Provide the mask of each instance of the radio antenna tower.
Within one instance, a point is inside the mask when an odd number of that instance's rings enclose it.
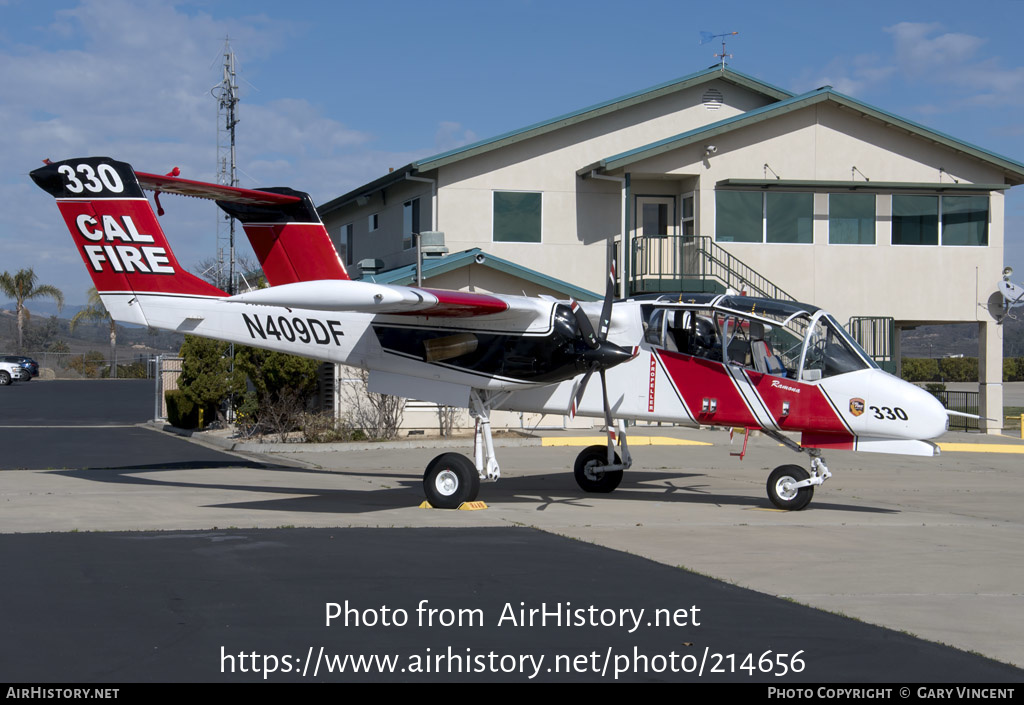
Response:
[[[217,132],[217,171],[216,182],[221,185],[238,186],[236,167],[236,136],[235,129],[238,122],[238,86],[236,82],[235,56],[226,37],[224,48],[223,80],[210,91],[218,103]],[[218,209],[217,244],[217,277],[223,282],[225,267],[228,273],[225,290],[230,294],[235,294],[236,266],[235,243],[235,223],[233,218]]]
[[[723,71],[726,65],[725,58],[733,58],[733,54],[726,54],[726,37],[738,35],[738,31],[729,32],[720,34],[714,34],[705,31],[701,31],[699,44],[702,45],[710,42],[717,38],[721,38],[721,53],[714,55],[716,59],[720,59],[721,67]]]

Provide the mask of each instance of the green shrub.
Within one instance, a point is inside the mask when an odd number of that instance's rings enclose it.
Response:
[[[193,429],[198,426],[198,407],[182,390],[167,390],[165,394],[167,409],[167,417],[170,424],[178,428]]]

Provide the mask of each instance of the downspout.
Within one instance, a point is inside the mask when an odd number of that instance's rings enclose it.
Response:
[[[437,232],[437,180],[424,177],[413,176],[407,172],[404,178],[409,181],[431,183],[431,213],[432,217],[431,230]],[[416,233],[416,283],[417,287],[422,286],[422,253],[419,233]]]
[[[417,182],[431,183],[431,212],[432,216],[431,231],[438,231],[437,198],[437,180],[425,177],[413,176],[407,173],[405,176],[405,180]]]
[[[589,172],[589,178],[619,182],[621,191],[621,200],[620,211],[623,215],[623,227],[618,258],[620,272],[619,293],[619,298],[626,298],[626,285],[629,269],[627,258],[626,260],[629,217],[629,199],[630,177],[628,173],[623,177],[617,177],[599,174],[594,169]]]

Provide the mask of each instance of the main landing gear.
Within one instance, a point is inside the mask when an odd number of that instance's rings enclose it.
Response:
[[[474,461],[458,453],[444,453],[434,458],[428,465],[424,474],[423,485],[425,494],[430,505],[436,508],[455,509],[465,502],[473,502],[477,497],[481,480],[496,481],[500,476],[500,470],[494,451],[489,413],[509,396],[509,392],[491,393],[473,389],[470,395],[470,414],[476,421],[474,441]]]
[[[444,453],[436,457],[427,465],[423,479],[424,492],[430,505],[436,508],[455,509],[465,502],[472,502],[477,498],[481,480],[494,482],[500,478],[500,469],[495,456],[490,421],[490,412],[508,397],[509,392],[493,393],[472,389],[470,397],[470,414],[477,421],[474,442],[474,461],[458,453]],[[586,448],[577,456],[574,472],[577,483],[585,492],[610,493],[621,483],[624,470],[631,466],[632,461],[627,442],[624,424],[619,420],[617,429],[608,427],[608,445],[596,445]],[[621,449],[622,459],[615,451],[616,442]]]

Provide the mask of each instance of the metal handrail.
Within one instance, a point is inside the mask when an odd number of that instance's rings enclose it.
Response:
[[[704,281],[714,279],[725,285],[754,296],[792,301],[796,299],[720,246],[710,236],[688,235],[665,235],[661,236],[635,238],[632,242],[632,276],[634,285],[640,280],[654,280],[694,278]]]

